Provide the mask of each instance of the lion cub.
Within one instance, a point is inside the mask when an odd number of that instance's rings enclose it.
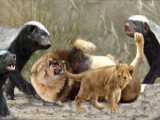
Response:
[[[105,96],[105,100],[106,98],[108,102],[108,106],[111,111],[112,112],[116,112],[118,109],[118,104],[120,100],[122,91],[129,83],[132,79],[133,67],[127,64],[119,64],[117,65],[109,66],[95,69],[91,70],[78,74],[73,74],[67,71],[65,71],[65,75],[69,78],[74,79],[72,80],[77,80],[81,81],[81,84],[79,92],[75,99],[76,108],[78,112],[83,112],[86,110],[81,107],[80,108],[80,103],[84,100],[90,100],[91,104],[95,107],[99,109],[103,108],[104,107],[102,104],[98,103],[98,100],[99,96]]]

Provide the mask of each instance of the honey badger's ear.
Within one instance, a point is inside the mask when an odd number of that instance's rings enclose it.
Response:
[[[133,75],[134,69],[135,68],[131,65],[129,65],[129,72],[132,76]]]
[[[148,24],[145,22],[144,23],[144,31],[146,34],[149,30],[150,29]]]

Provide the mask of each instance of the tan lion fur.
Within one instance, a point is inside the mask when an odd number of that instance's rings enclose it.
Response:
[[[101,108],[97,101],[100,96],[105,96],[108,102],[108,105],[111,111],[113,112],[117,111],[119,102],[121,97],[121,92],[129,83],[132,79],[133,67],[129,65],[125,64],[118,64],[120,65],[109,66],[95,69],[86,71],[79,74],[73,74],[67,71],[65,71],[65,74],[68,78],[81,81],[80,89],[75,99],[76,108],[78,112],[84,112],[84,109],[80,107],[80,103],[85,100],[90,100],[93,105],[97,108]]]
[[[72,47],[77,49],[81,49],[79,50],[83,51],[84,55],[87,57],[88,57],[89,60],[91,64],[90,65],[90,69],[92,69],[105,66],[108,65],[115,65],[116,63],[116,62],[113,56],[112,55],[102,56],[93,55],[93,54],[96,50],[96,45],[89,41],[81,39],[76,39],[73,44]]]
[[[79,39],[76,39],[72,45],[72,47],[76,48],[81,50],[85,53],[91,54],[95,52],[96,50],[96,45],[93,43],[89,41],[81,39],[82,38],[77,38]]]
[[[31,74],[32,72],[31,78],[31,82],[38,95],[44,100],[48,102],[54,102],[60,99],[57,95],[57,93],[59,93],[63,86],[64,86],[66,78],[62,75],[54,75],[54,74],[53,70],[49,67],[49,61],[55,60],[59,60],[59,56],[56,54],[50,53],[48,53],[44,55],[37,61],[35,63],[32,67]]]
[[[50,53],[45,54],[38,60],[36,62],[33,66],[32,69],[32,76],[31,78],[33,86],[40,97],[46,101],[48,101],[52,102],[56,99],[60,99],[56,95],[63,86],[64,84],[64,76],[54,76],[47,65],[47,61],[51,58],[58,60],[62,60],[63,59],[67,61],[68,63],[69,53],[67,50],[57,50],[57,51]],[[139,69],[143,61],[144,57],[143,49],[144,41],[142,34],[138,33],[135,33],[134,40],[135,38],[135,43],[137,51],[136,55],[131,64],[134,67],[133,78],[130,82],[122,92],[121,99],[122,102],[132,102],[136,100],[140,93],[140,85],[141,85],[140,81],[137,77],[137,73],[139,72]],[[87,58],[91,61],[88,69],[93,69],[105,66],[111,65],[115,65],[117,62],[117,60],[111,55],[103,56],[99,56],[97,57],[88,53],[91,51],[95,49],[89,49],[92,48],[92,45],[90,45],[91,47],[86,48],[87,52],[86,50],[87,53],[84,53],[84,54],[89,57]],[[66,96],[67,94],[72,96],[73,99],[77,94],[77,92],[75,92],[75,88],[77,88],[77,85],[72,85],[73,82],[67,84],[73,88],[73,89],[70,93],[67,89],[66,91],[68,91],[61,94],[64,94],[61,96]],[[73,46],[82,49],[83,47],[83,42],[85,45],[84,47],[87,47],[87,44],[91,42],[88,41],[85,43],[84,40],[80,39],[80,42],[74,43]],[[45,72],[48,74],[48,78],[44,76],[44,72],[47,71],[49,72]],[[69,68],[72,72],[72,69],[70,65]],[[79,89],[79,85],[78,87],[77,91]],[[110,62],[107,61],[109,60]],[[55,79],[57,80],[52,80]],[[62,78],[62,82],[61,80]]]
[[[140,93],[141,83],[141,82],[138,77],[138,75],[140,71],[139,71],[143,62],[144,62],[144,53],[143,49],[144,45],[144,39],[142,34],[137,32],[135,32],[134,37],[135,44],[136,48],[136,55],[130,64],[134,67],[133,79],[131,81],[127,86],[122,92],[121,102],[131,102],[135,101],[138,97]],[[93,69],[106,66],[115,65],[118,63],[118,60],[117,60],[111,55],[110,54],[106,56],[97,56],[89,54],[87,54],[85,55],[89,58],[91,65],[90,63],[89,69]]]
[[[132,65],[134,68],[133,78],[127,86],[122,92],[121,102],[132,102],[136,100],[140,94],[141,84],[141,82],[139,78],[138,77],[138,76],[140,72],[141,65],[143,64],[144,60],[144,54],[143,50],[144,44],[144,39],[142,34],[137,32],[134,35],[134,39],[136,47],[136,52],[137,50],[135,58],[133,60],[130,65]]]

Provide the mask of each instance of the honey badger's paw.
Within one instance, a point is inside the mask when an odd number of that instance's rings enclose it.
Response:
[[[1,104],[0,102],[0,117],[4,116],[2,117],[4,117],[9,115],[10,113],[6,102],[4,96],[1,95],[0,98],[1,96],[0,100]],[[1,119],[0,118],[0,120],[1,120]]]

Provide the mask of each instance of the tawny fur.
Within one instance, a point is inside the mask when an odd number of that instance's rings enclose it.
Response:
[[[121,92],[129,83],[132,79],[133,67],[129,65],[125,64],[118,64],[120,65],[109,66],[95,69],[86,71],[82,73],[78,74],[73,74],[69,72],[66,71],[65,74],[68,78],[81,81],[80,89],[78,94],[75,99],[76,108],[78,112],[84,112],[85,110],[81,107],[80,106],[81,102],[85,100],[90,100],[93,105],[97,108],[101,108],[100,104],[97,102],[99,97],[99,96],[103,96],[107,99],[108,103],[108,105],[111,111],[114,112],[118,110],[118,104],[120,100],[121,96]]]
[[[115,65],[116,65],[116,61],[114,61],[114,59],[109,56],[101,56],[87,55],[91,62],[90,67],[90,69],[93,69],[106,66]]]
[[[142,34],[137,32],[135,32],[134,37],[136,48],[136,55],[132,62],[131,63],[131,64],[134,68],[133,79],[131,81],[123,91],[122,90],[121,102],[131,102],[135,101],[138,97],[140,93],[141,82],[140,81],[138,78],[139,70],[140,69],[142,64],[144,60],[144,54],[143,50],[144,44],[144,39]],[[114,64],[118,63],[116,59],[111,55],[103,56],[96,56],[89,54],[84,53],[88,58],[90,60],[90,64],[88,69],[93,69],[105,66],[116,65]]]
[[[96,45],[89,41],[87,41],[79,38],[75,40],[72,46],[74,48],[76,48],[81,50],[85,53],[91,54],[95,52],[96,50]]]
[[[48,77],[49,81],[51,81],[54,83],[55,87],[50,88],[49,86],[50,86],[44,77],[42,73],[46,70],[44,69],[49,69],[43,64],[47,64],[47,59],[51,58],[48,56],[54,56],[54,59],[62,60],[66,60],[68,63],[70,58],[69,53],[70,55],[70,51],[66,50],[55,50],[57,51],[51,53],[53,54],[51,55],[46,54],[43,56],[33,65],[32,70],[32,83],[38,94],[41,95],[41,98],[47,101],[53,101],[53,98],[55,98],[57,92],[55,91],[58,90],[59,90],[58,86],[61,86],[61,88],[64,84],[64,80],[61,84],[61,81],[57,83]],[[140,93],[140,81],[137,77],[137,74],[142,63],[144,58],[143,49],[144,41],[143,36],[139,33],[135,33],[134,40],[135,38],[135,43],[137,50],[136,56],[135,57],[131,63],[132,66],[134,67],[133,78],[127,86],[122,92],[121,98],[121,102],[132,102],[136,100]],[[84,71],[89,69],[93,69],[105,66],[115,65],[117,62],[117,61],[114,57],[110,55],[102,56],[96,56],[89,54],[89,52],[85,51],[88,53],[80,52],[85,56],[87,56],[87,59],[90,61],[88,62],[89,64],[87,69],[78,70],[80,71]],[[63,94],[68,94],[73,100],[75,96],[76,96],[79,89],[79,83],[75,85],[74,86],[73,82],[70,82],[68,86],[72,86],[70,87],[74,89],[70,92],[68,91]],[[73,47],[77,47],[81,49],[82,48],[84,42],[82,42],[84,40],[80,40],[81,42],[79,42],[73,45]],[[71,63],[69,63],[69,70],[73,72],[74,72],[72,66],[71,67],[72,62],[71,60]],[[44,85],[44,84],[37,82],[39,81],[45,81],[44,83],[49,85]],[[61,77],[57,78],[56,76],[57,81],[61,80]],[[87,43],[89,43],[89,41],[87,41],[84,47],[87,47]],[[76,69],[81,69],[81,66],[78,68]],[[92,49],[88,50],[90,51],[94,50]],[[45,93],[49,96],[47,96],[43,93]],[[35,72],[35,71],[40,71],[36,73]],[[78,45],[81,46],[81,47],[78,47]],[[46,67],[41,67],[41,66],[45,66]],[[58,84],[57,86],[56,88],[56,84]],[[91,48],[89,47],[90,48],[85,48],[87,49]],[[82,61],[83,63],[83,58]],[[66,98],[69,99],[71,98]]]
[[[140,93],[141,86],[141,82],[138,77],[140,71],[139,71],[144,61],[144,54],[143,50],[144,44],[144,39],[142,34],[141,33],[137,33],[137,31],[134,35],[135,44],[136,46],[136,50],[137,52],[135,57],[131,63],[130,66],[131,64],[134,68],[133,78],[127,86],[122,92],[121,102],[131,102],[135,101],[138,97]]]
[[[116,61],[115,61],[113,56],[109,55],[105,56],[101,56],[91,55],[96,51],[96,47],[92,42],[81,39],[79,39],[75,40],[75,41],[72,46],[74,46],[72,47],[78,49],[82,50],[85,56],[88,57],[88,58],[90,62],[90,69],[92,69],[102,67],[108,65],[115,65],[116,63]]]
[[[56,95],[60,92],[65,83],[66,78],[62,75],[54,75],[54,73],[52,69],[49,65],[49,61],[55,60],[59,60],[59,56],[56,54],[50,53],[48,53],[44,55],[32,66],[31,74],[32,72],[31,81],[31,82],[38,95],[44,100],[48,102],[54,102],[61,99]]]
[[[143,50],[144,44],[144,39],[142,34],[137,32],[135,32],[134,37],[136,48],[136,55],[135,57],[131,63],[131,64],[134,68],[133,79],[131,81],[123,91],[122,90],[121,102],[131,102],[135,101],[138,97],[140,93],[141,83],[139,79],[138,78],[139,71],[143,62],[144,62],[144,54]],[[99,56],[97,57],[92,55],[88,55],[91,60],[92,58],[91,66],[90,64],[90,69],[98,68],[100,67],[112,65],[115,65],[117,62],[114,57],[110,55],[106,57],[101,56],[102,59],[101,60]]]

